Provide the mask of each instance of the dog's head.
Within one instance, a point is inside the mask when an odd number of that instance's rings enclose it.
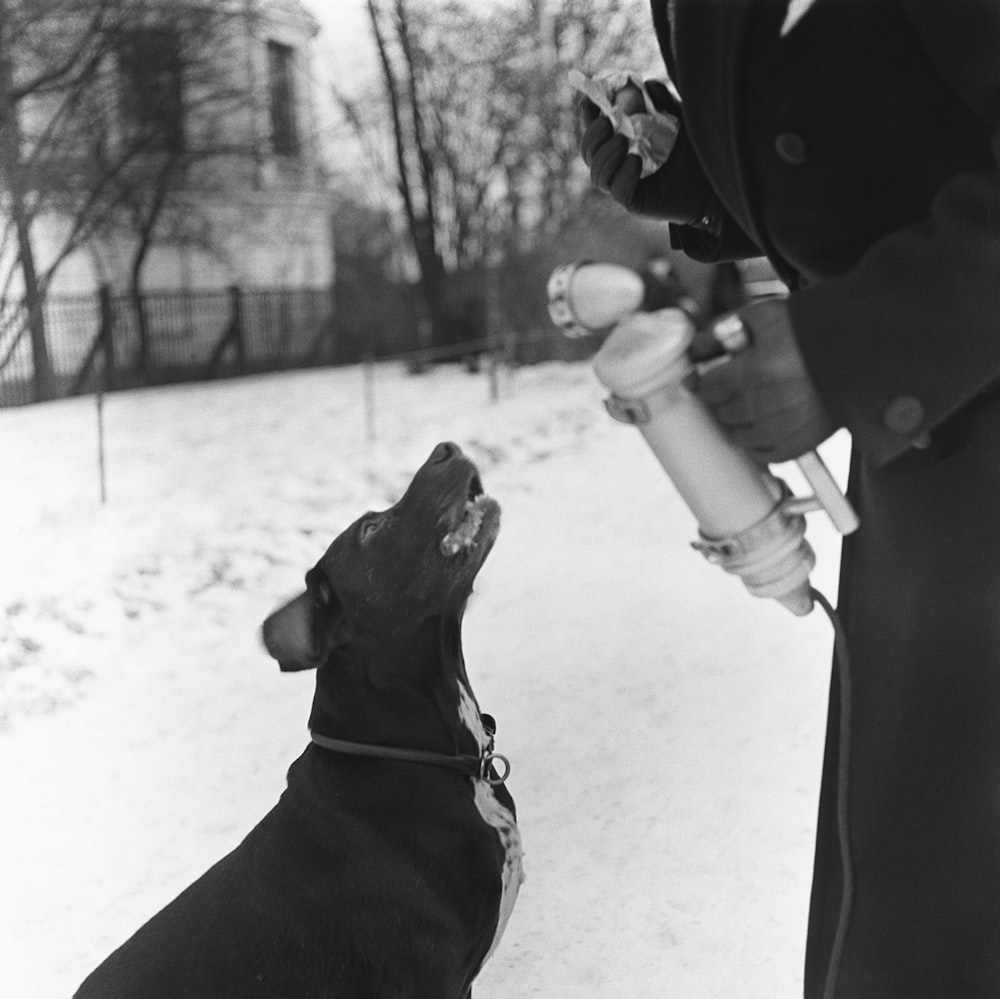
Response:
[[[402,498],[386,511],[365,513],[335,539],[318,563],[306,574],[306,591],[272,614],[263,624],[263,638],[267,649],[285,671],[315,668],[323,664],[335,647],[358,639],[404,638],[431,617],[460,617],[476,576],[491,549],[499,531],[500,509],[496,501],[484,494],[477,468],[454,443],[440,443],[414,477]]]

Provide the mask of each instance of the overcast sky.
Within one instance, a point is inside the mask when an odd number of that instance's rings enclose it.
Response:
[[[370,61],[371,57],[368,47],[367,17],[364,8],[365,0],[302,0],[321,23],[321,34],[318,40],[318,52],[322,55],[332,53],[338,63],[338,70],[348,70],[360,54]]]

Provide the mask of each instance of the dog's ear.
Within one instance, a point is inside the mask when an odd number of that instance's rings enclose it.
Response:
[[[332,645],[341,616],[341,604],[327,581],[318,570],[311,570],[307,577],[307,590],[271,614],[262,625],[262,638],[268,653],[277,660],[282,671],[297,671],[317,668],[323,663]]]
[[[262,625],[262,639],[269,654],[277,660],[282,671],[294,671],[319,667],[319,663],[313,635],[313,600],[309,593],[305,592],[271,614]]]

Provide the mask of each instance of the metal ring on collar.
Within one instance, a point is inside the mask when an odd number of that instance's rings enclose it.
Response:
[[[509,776],[511,770],[511,766],[509,760],[501,754],[488,752],[483,755],[481,761],[480,778],[492,786],[498,786],[503,784]],[[502,772],[496,777],[490,776],[490,767],[498,762],[502,765]]]

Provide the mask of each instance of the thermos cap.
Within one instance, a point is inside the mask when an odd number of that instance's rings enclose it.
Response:
[[[620,322],[606,340],[594,360],[594,370],[600,381],[615,395],[625,399],[640,399],[665,385],[676,384],[683,380],[691,370],[691,363],[686,352],[695,330],[688,316],[679,309],[669,308],[650,313],[636,313]]]
[[[642,306],[646,291],[642,277],[628,268],[614,264],[581,261],[556,268],[550,277],[547,288],[550,317],[568,336],[577,337],[609,329],[623,317],[636,311]]]

